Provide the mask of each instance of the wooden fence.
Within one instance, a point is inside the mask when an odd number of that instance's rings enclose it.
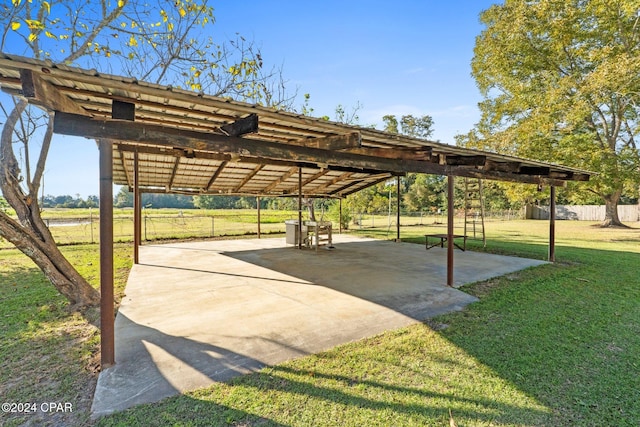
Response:
[[[562,220],[602,221],[605,217],[605,205],[556,205],[556,218]],[[640,221],[640,209],[639,205],[618,205],[618,212],[620,220],[624,222],[633,222]],[[526,219],[538,219],[545,220],[549,219],[549,206],[540,206],[528,205],[526,208]]]

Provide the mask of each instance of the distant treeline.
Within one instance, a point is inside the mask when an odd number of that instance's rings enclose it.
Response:
[[[158,194],[144,193],[142,197],[142,206],[148,208],[166,208],[189,209],[197,208],[206,209],[246,209],[257,208],[257,198],[253,197],[225,196],[191,196],[175,194]],[[74,196],[68,195],[46,195],[39,200],[41,208],[99,208],[99,197],[94,195],[84,198],[79,195]],[[297,201],[291,198],[260,198],[261,209],[295,209]],[[114,198],[114,206],[118,208],[133,207],[133,195],[123,187]],[[0,209],[6,210],[10,206],[0,195]]]
[[[97,208],[99,205],[99,196],[91,195],[84,199],[78,195],[74,197],[70,195],[59,195],[61,196],[46,195],[41,198],[40,205],[43,208],[88,208],[93,207]]]

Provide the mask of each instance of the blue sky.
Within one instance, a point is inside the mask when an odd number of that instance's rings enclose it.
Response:
[[[431,115],[434,120],[434,139],[454,144],[454,135],[468,132],[479,119],[477,104],[481,98],[471,74],[470,65],[476,36],[480,33],[479,13],[498,1],[480,0],[438,0],[360,1],[336,0],[311,2],[296,0],[247,0],[214,3],[216,14],[215,36],[234,38],[236,31],[261,47],[265,65],[281,65],[288,87],[299,94],[298,106],[302,104],[302,94],[309,93],[314,116],[327,115],[333,119],[336,106],[340,104],[348,111],[359,104],[359,125],[381,125],[381,118],[386,114]],[[67,194],[85,196],[98,193],[98,151],[95,143],[89,140],[55,136],[45,174],[44,193],[56,195]]]

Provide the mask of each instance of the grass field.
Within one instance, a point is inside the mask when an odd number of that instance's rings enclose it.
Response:
[[[145,209],[142,213],[141,233],[143,241],[153,241],[171,239],[206,238],[237,236],[241,235],[252,236],[258,235],[258,217],[256,209],[170,209]],[[54,237],[59,244],[96,243],[99,239],[99,213],[97,209],[80,209],[48,208],[42,212],[42,218],[48,225]],[[396,214],[363,214],[356,217],[350,227],[355,230],[377,230],[383,238],[395,236]],[[298,218],[298,211],[286,211],[262,209],[260,217],[260,235],[285,233],[285,220]],[[114,241],[129,242],[133,240],[133,210],[129,208],[115,208],[113,219]],[[418,212],[401,216],[401,224],[412,225],[429,224],[437,220],[441,221],[443,217],[421,216]],[[0,249],[12,247],[9,243],[0,239]],[[306,210],[303,214],[303,219],[309,219]],[[323,214],[318,212],[317,219]],[[324,220],[330,219],[325,215]],[[333,226],[338,227],[336,221]]]
[[[142,213],[141,233],[143,241],[152,241],[170,239],[201,238],[221,237],[239,235],[258,235],[258,219],[256,210],[228,209],[207,210],[201,209],[145,209]],[[60,244],[94,243],[99,241],[99,213],[97,209],[74,209],[50,208],[42,211],[42,217],[56,240]],[[284,220],[297,217],[297,211],[261,210],[260,233],[265,235],[285,232]],[[133,240],[133,210],[129,208],[114,208],[113,224],[114,240],[120,242],[128,242]],[[11,247],[9,243],[0,240],[0,249]]]
[[[601,230],[591,223],[562,221],[557,224],[557,263],[466,286],[464,290],[481,298],[462,312],[433,318],[425,323],[387,333],[240,377],[228,384],[221,384],[101,419],[97,425],[145,426],[150,425],[313,426],[447,426],[451,416],[459,426],[640,426],[640,280],[637,273],[640,262],[640,223],[633,229]],[[80,315],[64,311],[64,302],[25,257],[13,250],[1,250],[0,293],[0,395],[8,402],[73,402],[74,414],[1,415],[3,425],[55,423],[62,425],[90,425],[87,411],[96,374],[97,330]],[[488,222],[486,251],[544,259],[547,253],[548,223],[541,221]],[[83,245],[62,248],[93,284],[97,273],[97,246]],[[424,243],[423,235],[440,225],[403,227],[403,240]],[[123,243],[117,247],[120,296],[131,249]],[[374,236],[387,236],[388,227],[353,231]],[[479,241],[468,244],[475,250],[483,250]]]

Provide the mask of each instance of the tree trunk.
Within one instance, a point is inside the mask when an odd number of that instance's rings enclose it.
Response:
[[[303,198],[302,201],[303,206],[306,206],[309,214],[309,217],[310,221],[316,221],[315,215],[314,200],[313,198]]]
[[[37,201],[37,193],[52,132],[51,122],[49,125],[43,141],[38,169],[34,174],[35,180],[31,182],[31,177],[22,176],[13,149],[13,137],[16,126],[27,105],[26,101],[19,101],[3,126],[0,142],[0,189],[6,200],[15,209],[18,221],[0,211],[0,236],[5,238],[36,263],[50,281],[70,302],[73,308],[81,309],[100,303],[100,294],[74,268],[61,253],[48,228],[42,219]],[[24,180],[29,188],[28,194],[24,193],[20,184]]]
[[[5,214],[0,211],[0,236],[5,238],[31,259],[42,271],[49,280],[58,290],[63,295],[70,301],[73,309],[81,309],[98,304],[100,300],[100,295],[74,268],[62,254],[52,239],[44,241],[34,236],[33,232],[26,229]]]
[[[605,204],[605,218],[601,225],[603,227],[627,227],[619,220],[618,209],[618,205],[621,195],[621,191],[616,191],[612,194],[604,196]]]

